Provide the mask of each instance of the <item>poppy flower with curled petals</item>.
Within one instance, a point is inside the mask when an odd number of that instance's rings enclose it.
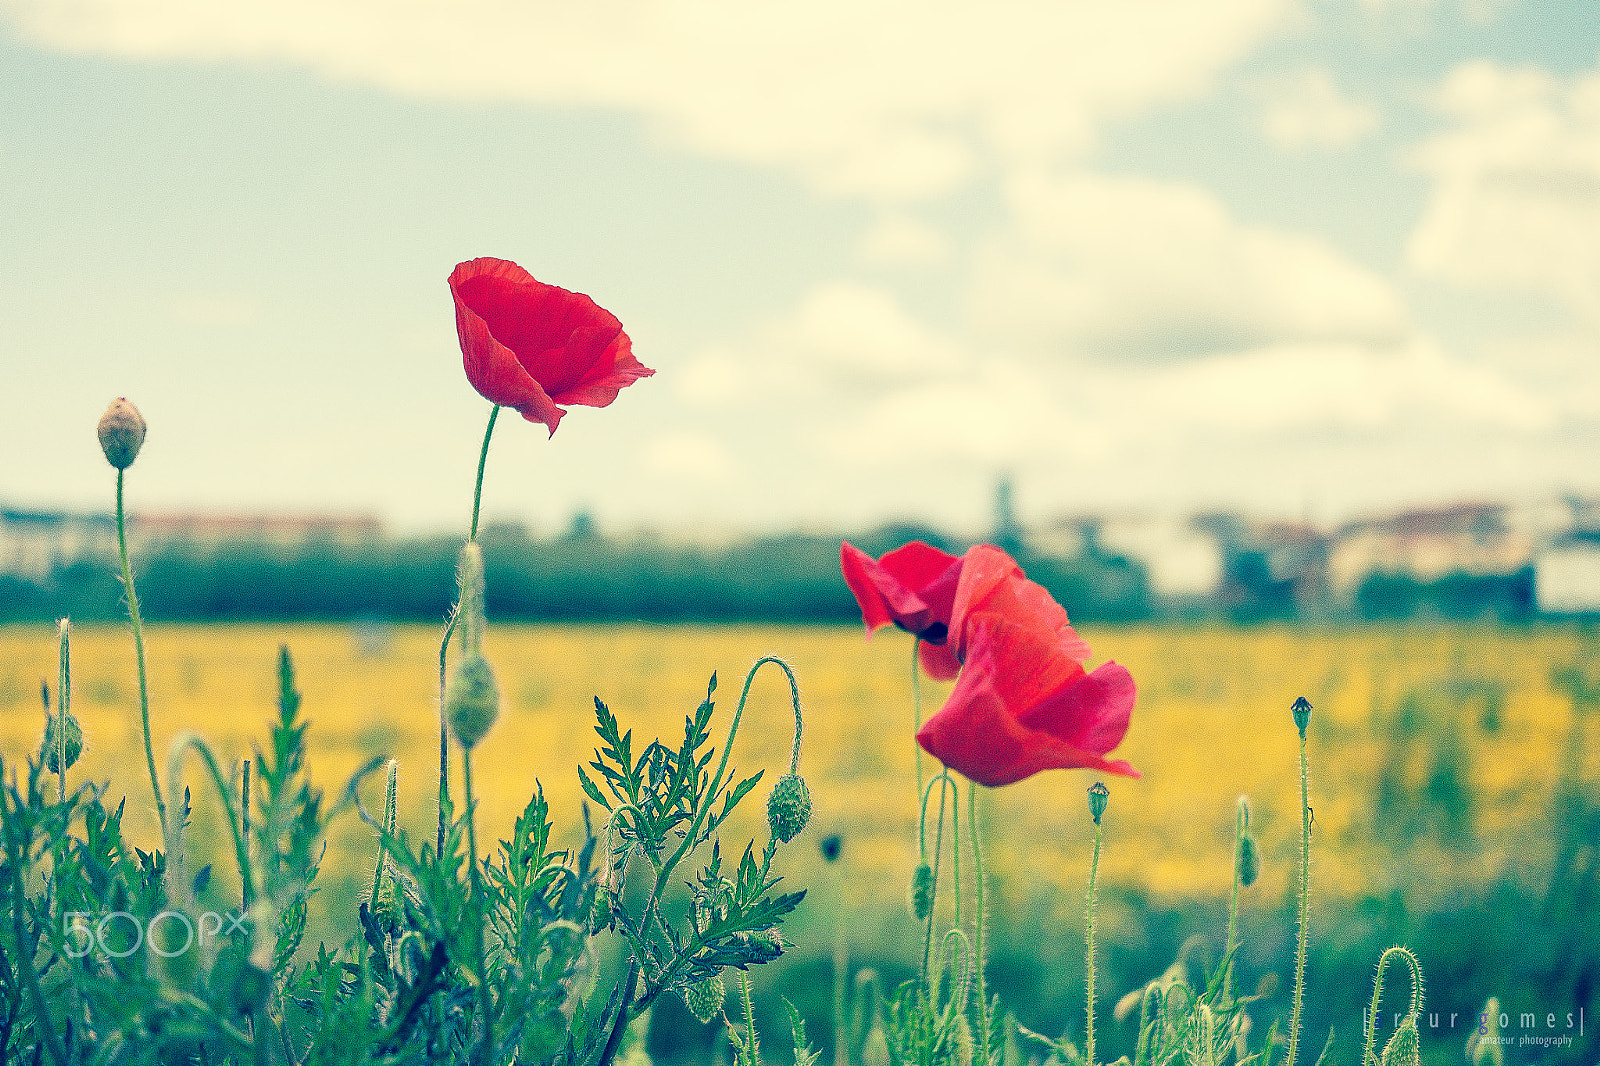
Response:
[[[923,724],[916,737],[921,746],[948,766],[980,784],[993,787],[1014,783],[1046,769],[1086,768],[1132,777],[1141,776],[1128,762],[1106,758],[1126,735],[1137,690],[1129,671],[1112,661],[1086,673],[1081,664],[1061,654],[1058,641],[1044,630],[989,612],[978,612],[968,619],[968,655],[959,679],[943,707]]]
[[[1069,624],[1067,613],[1046,589],[1025,577],[1023,570],[1007,553],[991,545],[976,545],[963,556],[960,578],[951,609],[950,640],[959,661],[966,662],[970,653],[970,619],[983,612],[998,614],[1016,624],[1029,626],[1050,635],[1061,655],[1074,662],[1082,662],[1092,655],[1089,646]]]
[[[480,258],[458,264],[449,278],[466,375],[475,389],[493,403],[514,408],[528,421],[545,424],[552,436],[566,411],[560,405],[609,406],[621,389],[655,372],[636,361],[620,321],[585,295],[540,282],[515,263],[493,258]]]
[[[876,559],[847,542],[841,544],[840,561],[844,579],[859,604],[869,634],[891,623],[920,638],[919,654],[924,670],[932,677],[945,681],[955,677],[960,668],[952,647],[947,644],[951,612],[963,561],[921,541],[912,541]]]

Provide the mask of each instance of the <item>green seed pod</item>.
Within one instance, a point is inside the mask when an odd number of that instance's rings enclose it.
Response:
[[[60,774],[58,751],[58,726],[61,719],[56,715],[51,715],[47,720],[41,750],[45,767],[51,773]],[[70,769],[80,757],[83,747],[83,736],[81,728],[74,716],[70,712],[65,715],[64,752],[66,767]]]
[[[682,995],[685,1004],[693,1015],[702,1023],[709,1023],[721,1012],[726,992],[724,983],[720,975],[714,975],[683,989]]]
[[[146,424],[136,406],[124,398],[119,398],[110,404],[98,424],[97,434],[104,453],[111,466],[119,470],[125,469],[131,465],[141,448],[146,434]]]
[[[603,889],[596,893],[595,899],[589,915],[589,924],[592,931],[597,933],[611,926],[612,920],[609,896]]]
[[[472,655],[459,664],[446,690],[445,699],[446,716],[453,733],[464,748],[470,750],[482,740],[497,719],[499,711],[500,695],[492,670],[482,655]]]
[[[934,885],[933,871],[925,861],[916,867],[910,887],[909,901],[912,915],[921,922],[927,919],[932,910]]]
[[[1260,870],[1260,853],[1253,836],[1247,833],[1240,838],[1238,866],[1238,876],[1240,884],[1245,887],[1249,887],[1257,880]]]
[[[1305,735],[1313,705],[1303,696],[1296,699],[1291,707],[1291,711],[1294,722],[1301,735]]]
[[[1420,1066],[1420,1045],[1419,1038],[1413,1019],[1408,1017],[1395,1031],[1382,1053],[1381,1066]]]
[[[1097,782],[1088,789],[1088,801],[1089,809],[1095,824],[1099,825],[1107,804],[1109,796],[1109,789],[1101,782]]]
[[[784,844],[794,839],[808,824],[811,813],[811,801],[808,789],[803,779],[796,774],[790,773],[779,778],[769,795],[767,808],[769,823],[773,835]]]

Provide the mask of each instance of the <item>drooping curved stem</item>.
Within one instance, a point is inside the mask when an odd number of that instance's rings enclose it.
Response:
[[[119,469],[117,475],[116,498],[116,518],[122,577],[127,605],[135,642],[136,661],[143,737],[148,770],[164,842],[167,831],[167,814],[153,756],[149,715],[147,675],[141,615],[126,544],[124,497],[124,469]]]
[[[946,769],[929,783],[923,795],[922,808],[922,834],[925,849],[925,823],[928,800],[935,785],[940,786],[940,805],[937,823],[934,859],[930,867],[932,876],[929,893],[929,912],[926,919],[925,943],[922,964],[922,973],[930,1004],[934,1001],[933,983],[929,972],[932,936],[937,902],[938,877],[942,860],[942,846],[945,804],[948,790],[954,787]]]
[[[436,852],[442,855],[445,840],[449,792],[448,732],[445,710],[445,693],[447,681],[448,647],[458,621],[459,609],[459,603],[451,610],[442,638],[439,654],[439,788],[437,842]],[[475,482],[472,512],[468,540],[475,540],[479,522],[482,489],[488,451],[500,408],[498,404],[492,406],[481,447]]]

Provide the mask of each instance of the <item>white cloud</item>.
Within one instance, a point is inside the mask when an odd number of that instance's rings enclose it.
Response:
[[[980,253],[972,298],[972,313],[979,332],[1045,351],[1162,360],[1299,342],[1342,342],[1391,346],[1408,335],[1405,309],[1387,281],[1356,264],[1314,237],[1238,222],[1213,195],[1195,186],[1135,177],[1110,177],[1085,172],[1056,179],[1032,172],[1007,183],[1012,228]]]
[[[1453,128],[1424,142],[1414,153],[1414,163],[1434,177],[1433,195],[1407,246],[1410,265],[1421,274],[1466,286],[1529,292],[1553,298],[1591,321],[1600,320],[1600,72],[1563,82],[1538,69],[1509,70],[1486,62],[1474,62],[1454,69],[1436,94],[1439,108],[1453,121]]]
[[[938,264],[949,260],[952,254],[951,243],[944,233],[925,222],[904,214],[892,214],[879,218],[863,235],[857,247],[858,258],[868,266],[925,266]]]
[[[1378,113],[1372,107],[1343,96],[1327,69],[1313,68],[1272,88],[1263,110],[1262,127],[1265,134],[1273,143],[1290,150],[1344,147],[1371,133],[1379,123]]]
[[[762,322],[743,339],[698,353],[689,362],[683,391],[686,397],[707,404],[749,400],[759,394],[781,394],[797,403],[820,395],[871,397],[898,386],[945,375],[962,365],[965,356],[956,342],[914,318],[888,290],[851,281],[837,280],[817,284],[805,293],[793,310]]]
[[[982,6],[945,0],[830,0],[779,6],[728,0],[594,0],[578,4],[506,0],[229,0],[0,0],[0,14],[33,42],[63,50],[145,58],[289,63],[329,76],[422,96],[611,108],[644,115],[677,144],[717,157],[796,170],[823,192],[895,200],[946,194],[994,158],[1006,166],[1070,156],[1091,146],[1103,122],[1202,92],[1212,77],[1267,36],[1294,7],[1288,0],[1214,0],[1200,5],[1151,0],[1039,4],[1031,0],[999,0]]]

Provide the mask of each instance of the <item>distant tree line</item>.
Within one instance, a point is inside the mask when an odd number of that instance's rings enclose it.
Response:
[[[846,623],[859,620],[859,612],[839,573],[839,536],[800,533],[757,536],[718,546],[606,537],[581,518],[561,537],[534,540],[519,530],[487,530],[481,537],[486,554],[489,612],[500,621]],[[359,548],[317,541],[290,549],[246,542],[214,547],[171,545],[134,561],[143,613],[153,621],[439,621],[452,601],[459,539],[436,537],[380,541]],[[1081,623],[1129,622],[1152,618],[1211,617],[1245,623],[1350,617],[1385,620],[1415,617],[1525,619],[1533,614],[1531,571],[1503,577],[1451,577],[1432,583],[1375,574],[1360,586],[1353,605],[1334,609],[1289,582],[1273,580],[1262,560],[1245,553],[1230,557],[1222,591],[1210,602],[1174,605],[1153,597],[1144,565],[1091,544],[1074,558],[1034,557],[1002,529],[996,537]],[[66,614],[81,622],[124,618],[120,582],[110,559],[102,563],[79,563],[58,572],[46,586],[0,575],[0,622],[48,621]],[[916,538],[957,553],[966,546],[922,525],[892,525],[846,538],[874,556]]]

